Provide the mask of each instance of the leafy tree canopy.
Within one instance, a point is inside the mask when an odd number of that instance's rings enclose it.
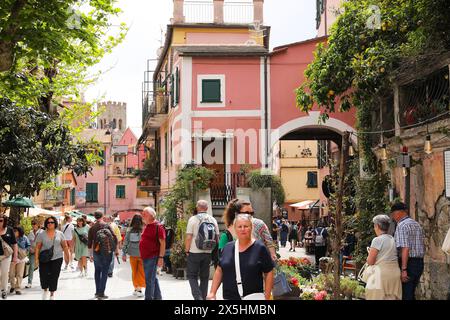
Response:
[[[450,7],[447,0],[349,0],[342,2],[341,13],[332,27],[327,45],[319,45],[315,54],[315,59],[308,67],[305,73],[307,80],[297,91],[297,105],[304,111],[308,111],[316,104],[325,108],[321,119],[326,120],[330,112],[349,110],[352,105],[358,108],[367,104],[372,96],[378,94],[390,86],[392,77],[406,59],[428,52],[440,52],[450,49]]]
[[[5,190],[12,196],[19,194],[25,196],[32,196],[41,190],[42,183],[47,181],[57,174],[64,168],[71,170],[78,175],[85,174],[92,170],[91,164],[94,160],[95,154],[88,151],[99,146],[91,141],[87,144],[76,143],[67,125],[61,119],[54,119],[47,114],[32,108],[19,107],[5,99],[0,99],[0,190]]]
[[[110,19],[121,11],[114,5],[117,0],[2,0],[0,6],[0,96],[4,97],[16,102],[22,106],[40,107],[42,111],[53,113],[56,105],[62,105],[58,99],[70,96],[78,98],[81,90],[94,79],[87,78],[87,71],[89,67],[99,62],[103,56],[107,53],[123,39],[125,28],[123,24],[114,27]],[[110,29],[118,32],[114,36],[110,35]]]

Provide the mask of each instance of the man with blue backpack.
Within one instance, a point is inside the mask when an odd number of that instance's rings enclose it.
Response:
[[[208,287],[211,259],[211,253],[218,243],[219,229],[216,219],[207,213],[208,207],[207,201],[200,199],[197,203],[197,213],[189,219],[187,227],[185,245],[187,257],[187,276],[191,289],[192,294],[195,300],[205,300],[208,292]],[[200,277],[200,286],[198,281]]]
[[[315,266],[317,270],[319,267],[320,258],[324,257],[326,256],[327,248],[327,244],[328,234],[327,230],[322,222],[319,222],[317,228],[313,231],[315,248],[315,261],[316,265]]]

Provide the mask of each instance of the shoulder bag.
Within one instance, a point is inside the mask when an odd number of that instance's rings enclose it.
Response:
[[[5,242],[1,236],[0,235],[0,239],[4,254],[3,255],[4,258],[7,258],[13,254],[13,250],[10,245]]]
[[[39,252],[39,262],[42,263],[46,263],[50,262],[53,257],[54,249],[54,245],[57,234],[55,233],[52,246],[48,249]]]
[[[240,266],[239,253],[239,243],[237,239],[235,242],[235,262],[236,280],[237,284],[238,292],[242,300],[265,300],[265,294],[263,293],[255,293],[244,296],[243,295],[243,286],[241,276]]]
[[[88,236],[87,238],[86,234],[79,234],[77,230],[75,228],[74,231],[77,235],[80,241],[81,242],[86,245],[88,245]]]
[[[279,297],[289,293],[293,291],[292,290],[286,277],[285,273],[281,271],[281,270],[278,266],[276,269],[277,272],[275,277],[273,286],[272,293],[274,297]]]

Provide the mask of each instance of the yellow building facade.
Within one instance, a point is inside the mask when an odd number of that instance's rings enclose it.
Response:
[[[291,141],[280,141],[280,172],[279,172],[286,196],[285,205],[287,207],[291,204],[307,200],[318,200],[320,195],[319,190],[319,173],[317,157],[317,141],[304,141],[295,140]]]

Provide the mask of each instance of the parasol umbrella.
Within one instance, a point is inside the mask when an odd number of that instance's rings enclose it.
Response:
[[[12,199],[8,200],[4,202],[3,203],[4,206],[10,207],[29,208],[33,208],[34,206],[32,200],[26,197],[15,197]]]
[[[3,202],[3,205],[9,207],[17,207],[30,208],[34,207],[34,205],[31,199],[24,197],[16,197],[7,201]]]

